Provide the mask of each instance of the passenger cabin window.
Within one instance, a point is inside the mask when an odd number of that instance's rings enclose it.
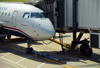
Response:
[[[29,18],[29,13],[24,13],[23,18]]]
[[[2,16],[4,13],[5,12],[2,12]]]
[[[5,17],[7,14],[8,13],[5,13]]]
[[[10,16],[10,13],[7,15]]]
[[[31,18],[45,18],[44,14],[42,13],[31,13]]]

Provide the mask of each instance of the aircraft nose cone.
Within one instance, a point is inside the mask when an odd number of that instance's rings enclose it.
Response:
[[[55,31],[53,26],[50,20],[48,19],[44,20],[45,24],[41,25],[42,27],[42,33],[41,33],[44,39],[49,39],[54,36]]]
[[[49,39],[54,36],[55,31],[53,27],[49,26],[45,29],[43,29],[43,38],[45,39]]]

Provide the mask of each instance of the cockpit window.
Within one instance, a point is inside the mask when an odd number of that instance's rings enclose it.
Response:
[[[45,18],[44,14],[42,13],[31,13],[31,18]]]
[[[44,13],[40,13],[40,15],[43,17],[41,18],[45,18],[45,17]]]
[[[45,13],[37,13],[33,12],[33,13],[26,12],[26,14],[25,12],[22,18],[46,18],[44,14]]]
[[[29,18],[29,13],[24,13],[23,18]]]
[[[38,13],[31,13],[31,18],[41,18],[40,14]]]

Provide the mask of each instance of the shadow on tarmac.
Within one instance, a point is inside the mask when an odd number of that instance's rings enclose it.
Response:
[[[62,38],[67,37],[71,37],[71,35],[67,35],[65,36],[60,36],[61,39]],[[55,39],[58,39],[60,37],[58,36],[56,36]]]
[[[92,54],[92,56],[89,56],[87,57],[87,56],[85,56],[79,52],[71,52],[70,53],[66,51],[65,54],[62,55],[57,55],[56,53],[57,53],[57,51],[45,52],[45,51],[41,51],[40,53],[46,53],[46,54],[49,54],[49,56],[54,57],[54,58],[60,59],[61,61],[59,61],[60,63],[67,64],[67,62],[82,62],[82,63],[86,63],[87,64],[86,62],[84,62],[85,60],[90,60],[95,62],[98,62],[98,58],[100,58],[100,55],[99,54],[96,54],[94,53]],[[25,53],[17,51],[16,53],[14,53],[15,49],[10,48],[2,45],[7,45],[7,46],[13,47],[13,48],[19,49],[19,50],[25,51],[25,47],[20,46],[18,44],[26,43],[24,41],[18,41],[18,42],[9,42],[9,43],[3,43],[3,44],[0,44],[0,53],[6,53],[6,52],[9,52],[22,57],[24,58],[29,55],[26,54]],[[35,56],[33,56],[33,58],[27,58],[31,60],[37,61],[37,62],[44,62],[40,60],[43,60],[43,59],[40,59],[40,58],[36,57],[37,59],[34,59]],[[32,44],[42,45],[42,43],[38,43],[38,42]],[[56,63],[47,62],[51,64],[56,64]],[[80,61],[80,60],[84,60],[84,61]],[[25,45],[26,47],[27,45]],[[44,60],[45,61],[45,60]]]

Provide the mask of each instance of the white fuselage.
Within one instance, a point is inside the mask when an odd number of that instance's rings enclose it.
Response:
[[[33,39],[38,40],[42,40],[49,39],[53,36],[55,32],[53,26],[51,22],[48,18],[44,17],[43,12],[42,10],[33,6],[25,4],[14,4],[0,3],[0,24],[2,24],[5,31],[6,33],[7,31],[7,34],[15,35],[19,36]]]

